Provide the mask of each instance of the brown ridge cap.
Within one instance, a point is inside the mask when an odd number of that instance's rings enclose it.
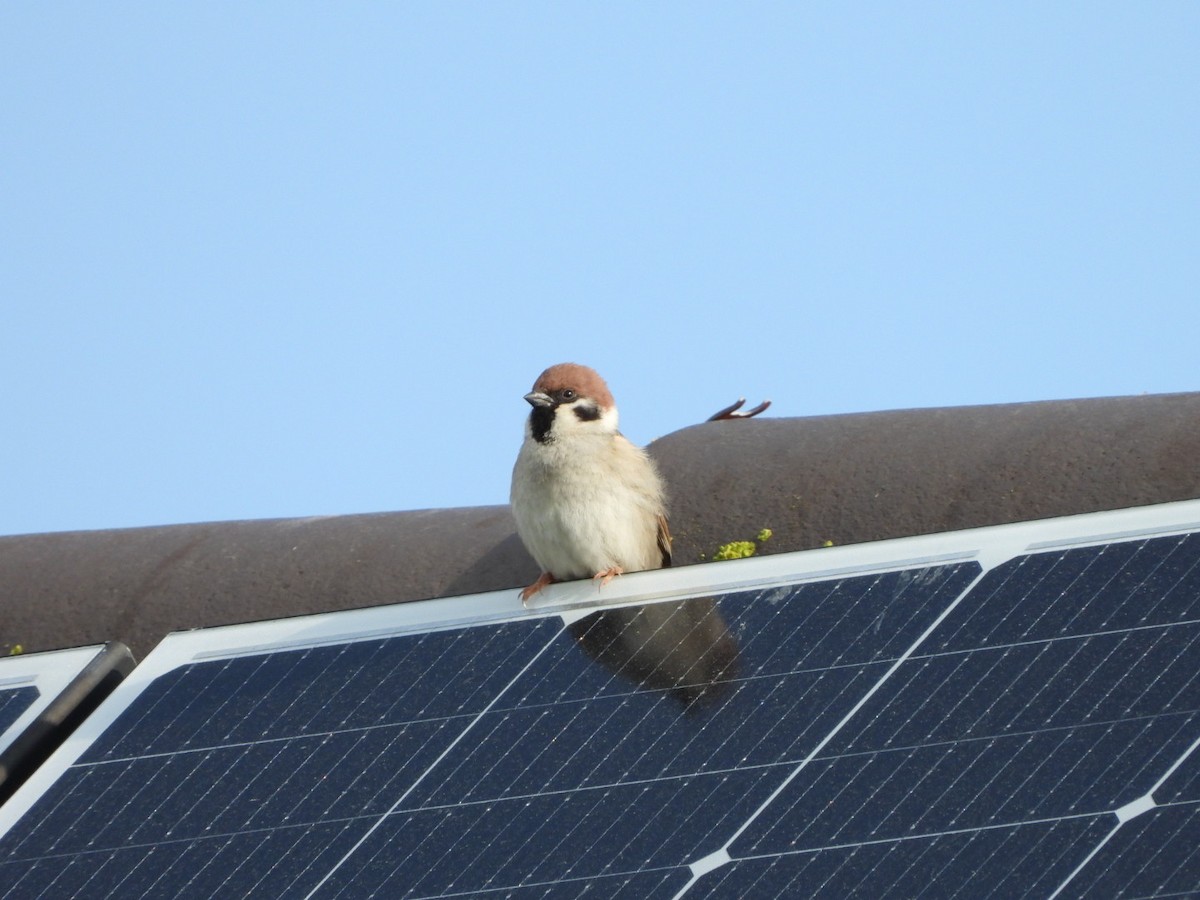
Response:
[[[843,544],[1200,497],[1200,393],[845,414],[792,419],[761,418],[700,424],[660,438],[650,447],[669,485],[676,565],[699,563],[724,542],[753,539],[763,527],[773,530],[764,552],[815,548],[827,541]],[[121,640],[141,658],[169,631],[515,587],[531,582],[537,570],[520,545],[507,506],[330,516],[0,537],[0,654],[17,642],[29,651]]]

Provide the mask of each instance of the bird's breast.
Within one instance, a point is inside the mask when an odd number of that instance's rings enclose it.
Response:
[[[612,455],[579,453],[571,455],[545,451],[558,448],[526,441],[514,469],[512,505],[521,539],[542,568],[562,580],[587,577],[616,565],[628,572],[659,567],[662,558],[657,546],[658,516],[661,512],[661,488],[650,463],[639,455],[631,464],[613,464]]]

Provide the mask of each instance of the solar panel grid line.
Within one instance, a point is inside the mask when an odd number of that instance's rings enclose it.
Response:
[[[680,754],[688,754],[694,752],[696,748],[705,744],[712,735],[710,733],[711,721],[703,721],[693,732],[688,735],[678,747]],[[651,752],[659,747],[661,743],[670,741],[665,732],[652,740],[642,751],[635,761],[635,765],[642,763]],[[711,754],[705,762],[704,771],[714,773],[720,771],[719,766],[715,769],[710,766],[713,757]],[[650,717],[648,710],[646,718]],[[660,775],[659,777],[670,777]]]
[[[64,795],[56,799],[46,814],[49,817],[53,816],[70,801],[68,796]],[[53,859],[57,856],[66,856],[65,851],[58,851],[58,840],[51,842],[48,846],[47,858]],[[115,782],[104,783],[96,800],[102,802],[109,791],[118,789]],[[81,774],[80,785],[85,785],[91,773],[85,772]],[[14,848],[14,852],[18,851],[23,847],[23,840]],[[59,840],[65,840],[66,836],[62,835]]]
[[[1188,619],[1168,624],[1149,624],[1124,628],[1116,628],[1055,637],[1042,637],[994,644],[980,648],[965,648],[931,651],[927,653],[913,655],[915,660],[930,660],[966,656],[985,650],[1009,650],[1044,647],[1059,642],[1097,638],[1114,637],[1141,632],[1160,632],[1173,628],[1200,626],[1200,619]]]
[[[7,679],[0,684],[0,734],[8,730],[41,693],[36,686],[34,675],[24,677]]]
[[[1169,598],[1173,598],[1177,592],[1181,591],[1181,586],[1195,577],[1200,569],[1200,559],[1192,559],[1188,567],[1181,576],[1170,589],[1164,592],[1155,605],[1148,613],[1157,613],[1160,607],[1165,606]],[[1177,546],[1176,553],[1181,552],[1187,540],[1182,537]]]
[[[612,830],[617,827],[618,820],[613,820],[600,832],[595,834],[590,844],[583,848],[583,853],[586,854],[594,851]],[[634,833],[634,839],[636,839],[653,823],[653,818],[648,817],[642,822],[640,832]],[[637,760],[639,761],[650,752],[648,748],[642,751],[642,756]],[[559,840],[560,845],[568,838],[569,834],[565,834]],[[582,827],[582,820],[576,823],[576,828]],[[570,867],[565,873],[570,875]],[[650,714],[647,712],[646,716],[643,716],[643,720]],[[599,733],[600,730],[599,726],[595,731]]]
[[[81,886],[81,893],[86,897],[87,890],[92,882],[103,870],[103,865],[101,868],[96,870],[92,875],[85,880]],[[120,878],[116,885],[116,889],[119,889],[134,873],[136,869],[144,859],[137,863],[127,872]],[[55,895],[49,891],[49,885],[47,888],[39,897],[44,896],[42,895],[53,897]],[[57,882],[57,878],[51,882],[51,886]],[[107,860],[104,866],[108,865]]]
[[[22,720],[31,721],[35,714],[36,704],[44,695],[37,685],[35,676],[31,675],[25,677],[9,679],[6,684],[0,685],[0,751],[10,745],[23,730]]]
[[[1192,755],[1200,745],[1200,737],[1197,737],[1178,759],[1173,762],[1154,784],[1149,792],[1119,809],[1112,811],[1117,819],[1110,832],[1091,851],[1059,886],[1051,896],[1051,900],[1061,895],[1078,875],[1084,871],[1126,824],[1139,816],[1150,812],[1158,806],[1153,795]],[[1124,812],[1129,807],[1133,807],[1132,811]],[[1148,860],[1144,867],[1151,865]]]
[[[581,817],[570,829],[560,835],[558,839],[550,845],[548,855],[552,855],[560,847],[566,844],[575,831],[583,827],[585,820]],[[617,823],[613,820],[600,832],[584,850],[585,854],[593,850],[610,833]],[[651,825],[653,818],[648,816],[641,822],[640,830],[632,835],[631,840],[635,840]],[[566,861],[567,868],[563,870],[562,874],[570,877],[573,869],[579,863],[581,856],[575,859]],[[526,842],[530,843],[537,840],[537,831]],[[598,802],[605,796],[604,792],[597,792]]]
[[[825,636],[812,644],[796,662],[787,664],[789,668],[804,668],[809,665],[814,657],[820,657],[825,644],[837,631],[838,626],[850,618],[857,606],[857,602],[843,606],[840,614],[831,626],[823,630]],[[827,590],[821,595],[814,596],[810,608],[810,612],[797,627],[804,628],[816,617],[821,614],[821,610],[834,602],[834,596],[838,593],[842,582],[835,581],[827,583]],[[850,647],[843,647],[835,651],[831,664],[836,666],[849,651]],[[779,646],[777,652],[783,653],[783,647]]]
[[[1063,597],[1070,593],[1075,592],[1093,576],[1093,569],[1111,549],[1100,547],[1098,555],[1090,557],[1080,554],[1068,554],[1061,552],[1047,552],[1025,555],[1018,564],[1017,569],[1038,567],[1041,571],[1037,578],[1026,590],[1026,596],[1046,589],[1049,599],[1053,600],[1054,596]],[[1102,584],[1087,588],[1088,597],[1081,597],[1076,606],[1076,614],[1059,628],[1059,633],[1065,632],[1071,623],[1089,610],[1089,600],[1101,592],[1113,580],[1110,574]],[[1054,602],[1049,602],[1043,608],[1041,613],[1023,631],[1024,636],[1036,632],[1038,627],[1054,608]],[[1067,579],[1056,588],[1047,584],[1066,575]],[[995,630],[1005,627],[1007,617],[996,621]],[[1003,583],[997,585],[996,593],[1002,591],[1007,584]],[[1118,552],[1126,554],[1131,551],[1123,546]],[[1097,573],[1103,578],[1103,572],[1096,568]]]
[[[1047,900],[1054,900],[1060,896],[1076,878],[1079,874],[1088,868],[1093,861],[1117,834],[1123,823],[1118,821],[1104,837],[1101,841],[1097,843],[1083,859],[1057,887]]]
[[[248,854],[234,858],[227,863],[219,852],[204,861],[190,876],[185,874],[186,880],[177,894],[186,897],[190,892],[190,888],[201,878],[209,875],[210,871],[220,869],[226,872],[220,883],[225,884],[249,862]],[[170,875],[191,850],[191,845],[187,845],[174,859],[163,860],[154,879],[148,883],[143,891],[143,895],[154,895],[156,888],[162,884],[162,893],[167,894]],[[138,865],[151,864],[155,854],[151,852],[138,861]],[[222,851],[233,844],[233,840],[228,838],[222,841]],[[134,876],[135,869],[130,871],[130,877]]]
[[[936,845],[934,841],[926,841],[923,851],[911,860],[906,868],[894,878],[889,887],[898,890],[911,873],[915,872],[926,855],[934,852]],[[1016,833],[1015,828],[1005,830],[1003,839],[995,843],[983,859],[983,869],[992,861],[1008,853],[1009,846],[1013,843]],[[959,859],[959,854],[947,854],[940,865],[933,871],[930,879],[932,883],[941,883],[941,876],[950,871],[952,867]],[[951,897],[962,894],[962,887],[955,888],[952,880],[947,879],[951,886]],[[978,888],[973,886],[972,891],[979,900],[983,900],[978,894]],[[1021,848],[1017,847],[1012,852],[1021,854]],[[971,840],[976,839],[973,834]],[[1024,853],[1028,854],[1028,847]]]
[[[1020,644],[1010,644],[1010,646],[1002,648],[1008,652],[1015,647],[1020,647]],[[1025,646],[1030,646],[1030,644],[1025,644]],[[1028,704],[1025,705],[1028,706]]]
[[[1018,843],[1018,830],[1010,827],[1007,831],[1004,841],[996,845],[989,857],[989,862],[995,858],[998,866],[1013,865],[1019,869],[1027,864],[1034,864],[1031,858],[1041,849],[1040,843],[1029,842],[1022,848]],[[1055,856],[1046,867],[1052,869],[1071,849],[1072,843],[1065,840]],[[1001,882],[998,878],[987,890],[985,896],[988,898],[1004,896],[1004,889]],[[1012,855],[1005,853],[1005,848],[1010,844],[1016,845]],[[1080,821],[1091,821],[1086,817],[1080,816]],[[965,892],[961,889],[955,893],[961,895]],[[1057,821],[1050,827],[1059,827]],[[1015,860],[1010,857],[1016,856]]]
[[[1054,825],[1063,820],[1053,819],[1049,820],[1032,820],[1015,825],[1011,823],[997,824],[974,828],[951,829],[939,832],[906,835],[899,838],[872,839],[850,843],[834,844],[817,851],[809,849],[773,854],[748,855],[738,860],[742,862],[758,860],[778,860],[785,857],[814,857],[818,852],[846,850],[851,851],[832,870],[826,883],[841,871],[862,872],[861,868],[856,866],[855,859],[859,851],[874,847],[889,848],[903,844],[922,845],[925,849],[918,852],[924,853],[933,848],[934,842],[941,838],[964,837],[973,839],[981,833],[992,832],[1006,832],[1009,839],[1016,834],[1017,827],[1043,824]],[[998,890],[1002,894],[1003,888],[998,885],[981,893],[982,888],[976,884],[955,886],[953,883],[944,887],[947,897],[964,895],[972,898],[991,896]],[[958,856],[945,854],[942,870],[956,863]],[[914,868],[920,856],[913,858],[908,868],[900,873],[896,880],[900,880],[906,872]],[[820,886],[803,893],[813,896],[824,896]],[[840,888],[837,896],[851,895],[850,891]],[[999,855],[1000,847],[996,847],[987,858]],[[1081,819],[1091,818],[1085,814],[1068,818]],[[776,896],[790,896],[788,892],[779,891]],[[1031,848],[1026,848],[1026,856]]]
[[[303,694],[297,692],[286,705],[282,712],[278,714],[279,718],[285,718],[289,711],[297,706],[303,698]],[[306,721],[299,723],[298,732],[302,734],[307,734],[317,714],[315,710]],[[337,656],[329,657],[320,673],[330,672],[339,657],[345,654],[345,647]],[[338,690],[344,689],[352,680],[354,676],[350,674],[342,678]],[[361,673],[367,664],[367,659],[355,664],[353,671]],[[300,664],[304,657],[299,655],[296,660],[296,665]],[[317,674],[313,680],[319,680],[322,674]],[[287,676],[281,676],[280,681],[284,681]],[[253,710],[248,714],[253,716]]]
[[[803,770],[838,733],[847,723],[895,673],[906,660],[912,655],[953,609],[970,591],[982,576],[982,572],[968,586],[934,621],[908,650],[895,659],[890,661],[890,665],[880,678],[871,686],[843,717],[793,770],[791,774],[756,812],[754,817],[745,823],[731,836],[725,845],[726,850],[750,825],[753,819],[763,811],[786,786],[792,780],[800,774]]]
[[[1135,875],[1138,880],[1153,880],[1150,874],[1154,865],[1158,860],[1162,851],[1156,848],[1153,852],[1136,871]],[[1168,891],[1164,889],[1163,885],[1159,884],[1155,890],[1154,897],[1191,897],[1195,895],[1193,890]],[[1192,856],[1197,855],[1193,846]]]
[[[802,772],[820,752],[838,733],[845,725],[870,699],[937,628],[957,605],[967,596],[983,576],[981,571],[934,620],[908,649],[894,660],[883,674],[859,699],[843,717],[812,749],[806,757],[800,761],[753,813],[727,839],[721,848],[732,859],[730,847]],[[702,877],[693,871],[692,879],[675,895],[674,900],[681,900]]]
[[[266,702],[273,692],[289,682],[292,675],[308,654],[304,653],[290,655],[286,657],[272,655],[264,658],[263,666],[277,658],[287,658],[290,663],[270,677],[260,695],[240,717],[244,720],[250,720],[255,718],[257,710]],[[225,716],[220,713],[234,699],[230,697],[204,721],[200,723],[201,727],[206,726],[219,719],[227,719],[234,722],[233,716]],[[228,739],[232,737],[234,731],[228,731],[224,737]],[[328,671],[328,661],[323,670]]]
[[[614,703],[603,718],[593,726],[593,730],[597,733],[601,732],[607,724],[613,720],[621,709]],[[581,779],[584,784],[588,783],[589,779],[595,776],[603,760],[597,759],[595,764]],[[550,783],[566,769],[570,761],[564,759],[553,773],[546,780]],[[632,725],[634,729],[646,721],[653,708],[647,707]],[[652,742],[644,748],[635,763],[640,761],[653,750],[656,742]],[[577,707],[573,717],[584,717],[587,712],[587,703]],[[534,768],[535,760],[531,759],[525,771]],[[565,732],[565,727],[560,734]]]
[[[907,879],[920,870],[927,857],[936,852],[936,842],[931,840],[913,843],[919,849],[908,861],[907,865],[897,873],[883,889],[885,893],[892,890],[903,891],[903,885]],[[951,870],[954,865],[960,861],[964,847],[958,853],[948,853],[933,859],[935,867],[931,874],[932,883],[938,883],[939,876]],[[879,868],[885,858],[880,858],[873,867],[865,867],[855,889],[870,881],[872,876]],[[1011,830],[1003,840],[995,846],[985,859],[985,862],[998,854],[1013,836]],[[968,835],[968,845],[976,839],[976,833]],[[954,879],[948,879],[953,894]],[[942,862],[937,866],[938,858]]]
[[[888,747],[887,752],[909,752],[924,748],[929,749],[954,746],[968,747],[973,744],[988,741],[994,741],[1000,738],[1015,739],[1043,733],[1050,734],[1078,726],[1056,726],[1043,729],[1010,731],[1004,734],[989,733],[963,737],[953,740],[932,741],[927,743],[910,743]],[[1135,716],[1130,718],[1099,720],[1082,727],[1091,728],[1103,728],[1117,724],[1135,722],[1158,718],[1191,716],[1197,710],[1190,710],[1161,716]],[[866,756],[881,752],[877,750],[860,750],[840,753],[835,757],[828,756],[818,757],[822,760],[834,758],[851,759],[857,756]]]
[[[1042,564],[1050,556],[1041,559],[1031,556],[1025,556],[1017,561],[1015,565],[999,565],[994,568],[985,568],[985,574],[992,575],[994,583],[990,592],[979,599],[976,607],[976,611],[964,617],[959,629],[945,635],[945,643],[951,645],[962,638],[966,628],[984,612],[988,605],[1007,590],[1010,585],[1029,577],[1025,574],[1025,570],[1032,569],[1035,564]],[[1012,644],[1012,640],[992,642],[992,638],[1006,626],[1008,615],[995,618],[990,628],[961,650],[970,653],[984,647]],[[1025,593],[1029,594],[1038,591],[1047,579],[1049,572],[1044,570],[1037,574],[1033,583]],[[1026,635],[1031,629],[1025,629]]]
[[[1194,654],[1200,641],[1200,621],[1193,620],[1182,624],[1192,628],[1192,636],[1184,649]],[[1189,686],[1185,679],[1180,679],[1180,686],[1166,703],[1169,707],[1174,705]],[[1170,664],[1170,668],[1183,664],[1184,653],[1182,651]],[[1166,677],[1165,671],[1162,677]]]
[[[1149,792],[1151,797],[1162,788],[1169,779],[1190,759],[1195,755],[1200,746],[1200,737],[1197,738],[1187,749],[1162,775],[1154,784]]]
[[[468,844],[468,855],[473,844],[476,848],[474,857],[466,862],[467,867],[477,861],[487,848],[474,843],[472,833],[478,826],[480,820],[476,820],[464,830],[450,836],[450,840],[444,845],[440,853],[438,844],[432,840],[432,834],[428,835],[418,844],[418,849],[428,841],[432,849],[432,854],[435,858],[434,867],[450,858],[454,852],[463,844]],[[392,864],[386,880],[393,878],[405,868],[408,859],[397,859]],[[380,845],[378,852],[383,853],[387,847]],[[439,894],[446,893],[443,889]]]
[[[471,722],[467,724],[425,771],[420,774],[383,815],[379,817],[342,858],[326,873],[306,895],[306,900],[311,900],[324,885],[345,863],[378,829],[382,824],[404,801],[471,730],[483,717],[518,681],[523,674],[552,646],[548,641],[487,704]]]
[[[936,681],[931,691],[926,694],[928,702],[941,704],[943,695],[960,690],[955,679],[966,670],[972,658],[966,654],[957,654],[951,661],[951,668]],[[921,662],[920,668],[908,667],[914,670],[911,676],[907,676],[907,671],[898,675],[905,687],[910,683],[908,678],[919,678],[936,662],[947,658],[941,654],[931,654],[925,657],[915,656],[911,658]],[[881,747],[890,747],[909,723],[906,721],[897,721],[890,734],[880,741]],[[956,711],[967,697],[966,692],[958,694],[957,699],[951,697],[948,705],[950,712]],[[997,654],[990,668],[983,674],[983,678],[996,669],[1002,661],[1002,657]],[[985,708],[980,713],[974,724],[988,712]],[[932,739],[932,732],[923,736],[925,741]],[[967,733],[970,733],[971,726],[967,726]]]
[[[1163,569],[1170,561],[1172,554],[1164,554],[1152,568],[1146,572],[1139,582],[1128,588],[1129,594],[1135,594],[1140,592],[1145,588],[1146,584],[1151,582],[1152,578],[1156,578]],[[1134,556],[1136,557],[1140,553],[1144,553],[1147,546],[1147,541],[1133,541],[1129,543],[1135,545]],[[1116,569],[1102,587],[1105,588],[1116,581],[1118,576]],[[1176,548],[1172,553],[1177,552],[1179,547],[1183,546],[1184,542],[1183,538],[1177,541]],[[1076,618],[1083,615],[1085,610],[1080,609],[1076,614]],[[1069,621],[1063,628],[1064,631],[1070,623]],[[1100,593],[1099,588],[1096,593]]]
[[[1016,821],[993,823],[983,825],[955,827],[912,833],[897,837],[882,837],[832,843],[818,848],[805,848],[774,853],[750,853],[733,861],[768,859],[791,855],[811,855],[819,850],[851,850],[862,847],[883,846],[898,842],[922,842],[937,838],[963,836],[992,831],[1012,831],[1015,827],[1031,825],[1053,825],[1063,821],[1095,818],[1095,813],[1085,812],[1052,817],[1032,818]]]
[[[262,875],[251,887],[249,894],[253,895],[256,889],[266,881],[282,864],[281,860],[289,857],[294,850],[298,847],[306,835],[302,832],[298,832],[290,835],[292,841],[283,848],[283,852],[278,854],[278,861],[264,871]],[[244,866],[249,864],[252,858],[251,856],[244,856],[228,874],[218,887],[217,896],[223,896],[227,893],[226,888],[230,886],[235,876]],[[291,885],[284,885],[284,891],[290,889]]]
[[[1110,841],[1115,842],[1123,833],[1126,828],[1126,823],[1118,823],[1109,833],[1063,883],[1053,896],[1057,897],[1072,889],[1081,876],[1088,875],[1091,869],[1095,868],[1095,862],[1108,848]],[[1151,881],[1149,874],[1161,858],[1165,845],[1150,844],[1151,851],[1144,856],[1142,864],[1136,868],[1134,874],[1137,881]],[[1164,897],[1171,896],[1194,896],[1195,892],[1194,885],[1183,891],[1172,891],[1159,884],[1154,889],[1154,893],[1146,896]],[[1188,859],[1195,859],[1197,843],[1195,837],[1197,823],[1193,822],[1188,843]],[[1127,894],[1113,890],[1114,893]]]
[[[204,879],[211,877],[218,879],[215,890],[210,895],[220,896],[220,891],[228,885],[230,881],[247,861],[251,858],[251,854],[234,854],[232,850],[236,840],[231,837],[208,849],[210,854],[201,865],[197,866],[184,884],[183,896],[198,895],[200,891],[193,891],[194,887],[204,883]],[[179,859],[185,858],[189,850],[185,850]]]
[[[1046,868],[1051,869],[1064,860],[1073,849],[1072,842],[1063,842],[1054,857]],[[1018,866],[1031,859],[1035,852],[1040,850],[1041,848],[1031,844],[1025,847],[1023,855],[1016,861]],[[989,896],[997,896],[1000,892],[1000,887],[998,884],[989,892]],[[1091,817],[1081,816],[1081,819],[1087,820]]]
[[[1175,716],[1171,714],[1164,714],[1151,719],[1140,719],[1144,724],[1144,729],[1149,730],[1156,721],[1167,724],[1177,719],[1175,732],[1165,735],[1168,744],[1174,744],[1177,737],[1182,735],[1184,739],[1195,731],[1195,709]],[[1139,720],[1135,718],[1123,719],[1121,724]],[[1133,774],[1142,777],[1142,770]],[[1114,723],[1110,728],[1117,728],[1119,723]],[[1151,762],[1147,760],[1147,768]],[[1152,787],[1147,795],[1153,791]]]
[[[128,721],[126,726],[131,733],[143,727],[145,722],[155,720],[160,714],[160,709],[167,710],[165,720],[155,729],[161,733],[169,733],[176,724],[181,721],[186,712],[183,708],[172,704],[168,693],[164,689],[155,696],[148,693],[149,701],[137,716]],[[202,685],[196,698],[196,702],[204,702],[207,693],[214,690],[215,678],[214,681]],[[219,705],[232,702],[232,690],[220,691]],[[110,757],[117,756],[117,750],[121,745],[118,741],[109,752]],[[128,755],[132,758],[144,755],[144,751]],[[255,669],[261,668],[266,662],[264,657]]]
[[[1200,809],[1194,801],[1190,805],[1190,821],[1185,824],[1191,827],[1179,829],[1182,831],[1186,830],[1189,836],[1188,851],[1188,862],[1200,859],[1200,841],[1195,841],[1194,836],[1200,828]],[[1162,853],[1165,845],[1159,844],[1155,849],[1154,854],[1146,859],[1139,869],[1139,873],[1148,871]]]
[[[346,709],[337,725],[344,729],[349,728],[348,724],[358,716],[368,697],[364,692],[355,692],[350,689],[371,667],[384,652],[384,641],[375,641],[373,650],[355,666],[353,673],[348,675],[337,688],[336,692],[329,698],[329,705]],[[378,727],[365,723],[361,728]],[[347,700],[342,699],[344,693],[349,695]],[[317,718],[315,711],[310,723]],[[404,667],[402,662],[398,668]]]
[[[216,757],[203,755],[192,761],[193,766],[186,774],[170,772],[165,768],[154,774],[146,783],[145,790],[154,791],[156,782],[160,779],[169,785],[177,778],[186,786],[201,768],[207,769],[207,776],[202,782],[210,785],[199,792],[184,809],[179,821],[185,822],[209,802],[221,802],[230,810],[244,806],[246,796],[266,769],[283,757],[287,742],[276,742],[263,748],[263,753],[257,753],[258,747],[251,747],[237,754],[229,754],[209,768],[205,765]],[[151,828],[152,820],[148,819],[123,838],[114,834],[113,845],[127,841],[135,841],[142,828]],[[248,821],[240,827],[225,826],[218,833],[244,833],[253,828]],[[169,792],[163,803],[153,808],[151,812],[152,818],[175,793]],[[139,788],[131,803],[141,794],[143,789]],[[169,826],[164,834],[169,837],[173,832]],[[102,830],[97,838],[105,836]]]

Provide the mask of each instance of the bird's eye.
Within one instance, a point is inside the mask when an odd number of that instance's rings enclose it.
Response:
[[[559,393],[560,399],[563,401],[569,401],[575,399],[576,395],[575,391],[571,389],[562,389]]]

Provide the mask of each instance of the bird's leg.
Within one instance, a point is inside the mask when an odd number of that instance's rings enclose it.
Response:
[[[522,590],[520,595],[523,605],[526,605],[526,601],[547,586],[555,582],[555,580],[549,572],[542,572],[536,581]]]
[[[598,572],[593,576],[593,580],[599,580],[601,587],[607,585],[615,576],[623,574],[623,569],[619,566],[613,566],[608,569]]]

